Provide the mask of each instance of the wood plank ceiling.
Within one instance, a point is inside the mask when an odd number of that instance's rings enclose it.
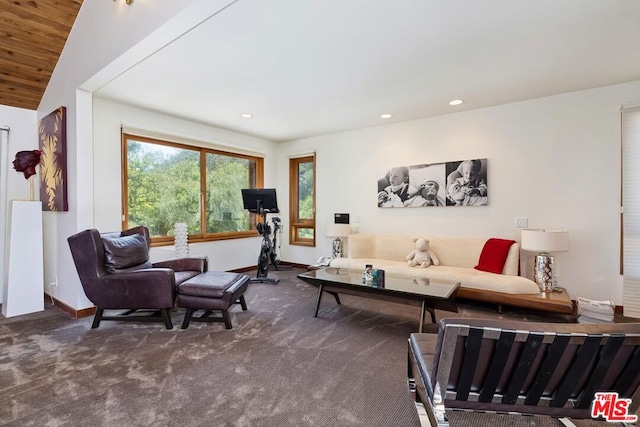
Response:
[[[82,3],[82,0],[0,0],[0,104],[15,107],[36,110],[59,58]]]

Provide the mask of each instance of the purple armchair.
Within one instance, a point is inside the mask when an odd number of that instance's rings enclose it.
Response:
[[[149,262],[149,232],[146,227],[140,226],[125,231],[101,234],[95,229],[86,230],[67,238],[77,271],[86,296],[97,308],[92,327],[97,328],[102,320],[139,321],[163,321],[167,329],[173,329],[169,311],[174,307],[177,285],[208,270],[208,262],[206,257],[179,258],[155,263]],[[104,310],[128,310],[117,315],[104,316]],[[152,312],[148,315],[139,315],[143,312]]]

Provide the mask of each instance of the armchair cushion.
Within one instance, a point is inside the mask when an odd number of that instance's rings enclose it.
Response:
[[[208,258],[205,256],[193,256],[186,258],[175,258],[153,263],[153,268],[170,268],[176,272],[189,271],[196,271],[200,273],[208,270]]]
[[[149,260],[148,245],[145,237],[141,234],[134,234],[134,235],[115,237],[107,236],[102,236],[102,241],[104,246],[105,258],[105,264],[107,272],[111,274],[126,270],[150,267]]]
[[[176,258],[153,263],[153,268],[171,268],[175,273],[175,282],[176,286],[208,270],[208,258],[205,256],[193,256],[195,257],[181,258]]]

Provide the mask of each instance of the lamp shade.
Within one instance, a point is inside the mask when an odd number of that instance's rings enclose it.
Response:
[[[552,252],[567,251],[569,246],[568,235],[568,231],[556,230],[532,229],[523,229],[521,232],[521,247],[523,250],[537,252]]]
[[[351,232],[351,226],[348,224],[337,224],[329,224],[326,230],[326,237],[341,238],[347,237]]]

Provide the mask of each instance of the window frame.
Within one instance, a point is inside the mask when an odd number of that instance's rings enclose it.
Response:
[[[122,213],[121,222],[123,231],[130,228],[128,222],[128,141],[130,140],[194,151],[199,153],[200,181],[200,197],[201,233],[188,235],[189,243],[194,243],[252,237],[257,236],[256,223],[256,215],[249,212],[249,230],[232,232],[210,233],[206,232],[207,204],[206,177],[206,157],[208,153],[250,160],[255,161],[255,183],[253,188],[263,188],[264,182],[264,159],[261,157],[227,151],[165,140],[139,135],[132,133],[122,132],[121,139],[121,156],[122,186],[121,199]],[[151,246],[165,246],[174,244],[174,236],[151,236]]]
[[[315,155],[308,156],[290,158],[289,165],[289,176],[290,226],[289,241],[290,245],[294,245],[316,247],[316,238],[317,234],[316,225],[316,166]],[[298,214],[299,212],[299,167],[301,163],[312,163],[313,177],[312,187],[313,195],[312,200],[313,206],[312,210],[313,214],[313,218],[309,219],[305,218],[299,218]],[[313,230],[313,238],[301,238],[297,236],[300,229],[309,229]]]

